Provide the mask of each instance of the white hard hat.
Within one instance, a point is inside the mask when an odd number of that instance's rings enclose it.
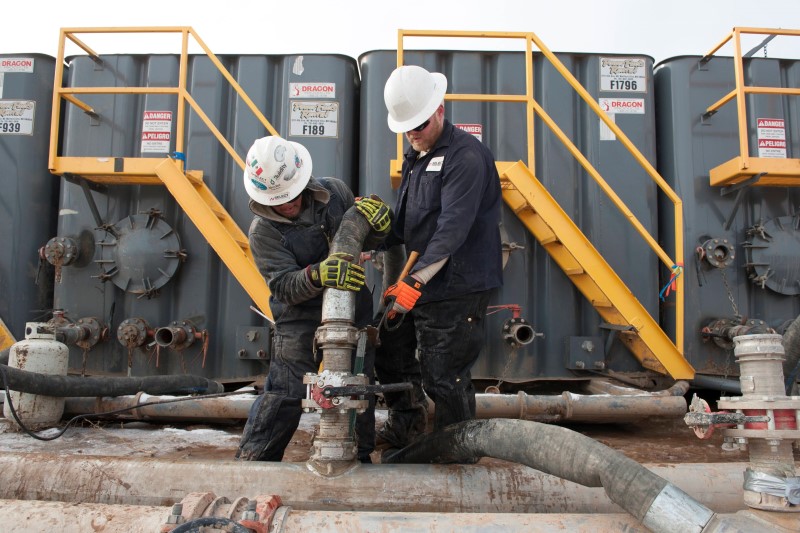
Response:
[[[245,161],[244,180],[245,188],[249,196],[258,203],[269,206],[282,204],[294,199],[304,190],[310,179],[312,171],[312,160],[309,152],[303,145],[274,136],[267,136],[256,140],[249,150]]]
[[[384,90],[384,98],[388,113],[387,121],[390,129],[396,133],[404,133],[424,123],[436,110],[442,101],[447,89],[447,78],[442,74],[436,72],[432,73],[419,66],[408,65],[399,67],[393,71],[386,83]]]

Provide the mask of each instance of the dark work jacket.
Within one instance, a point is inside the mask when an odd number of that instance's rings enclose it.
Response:
[[[249,230],[249,240],[257,267],[266,280],[271,291],[270,306],[276,325],[276,333],[284,335],[298,335],[300,331],[306,334],[314,332],[321,322],[322,295],[323,289],[312,285],[306,271],[306,267],[321,262],[329,255],[329,245],[340,225],[343,215],[354,202],[353,194],[341,180],[334,178],[312,178],[304,191],[304,211],[298,219],[291,221],[282,217],[269,207],[250,201],[250,208],[256,214]],[[357,293],[356,325],[361,328],[368,323],[372,314],[372,298],[369,290],[365,287]]]
[[[454,127],[449,121],[445,120],[442,134],[430,152],[422,157],[411,146],[405,153],[395,219],[387,245],[404,242],[408,253],[415,250],[421,254],[411,273],[445,258],[449,258],[442,269],[426,284],[419,302],[436,301],[502,286],[502,254],[499,230],[501,199],[501,189],[493,155],[487,147],[472,135]]]

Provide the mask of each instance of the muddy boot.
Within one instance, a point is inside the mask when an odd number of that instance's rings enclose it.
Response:
[[[406,446],[417,437],[425,433],[427,424],[427,406],[420,405],[415,408],[407,410],[390,410],[388,418],[383,427],[377,433],[378,438],[396,448],[402,448]]]

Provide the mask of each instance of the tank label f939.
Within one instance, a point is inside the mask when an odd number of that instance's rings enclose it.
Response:
[[[608,57],[602,57],[600,60],[600,91],[627,92],[647,92],[647,80],[646,61],[642,58]]]

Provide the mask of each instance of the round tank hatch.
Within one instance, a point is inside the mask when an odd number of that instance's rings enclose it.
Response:
[[[99,276],[103,281],[110,280],[118,287],[127,292],[149,298],[157,295],[159,289],[173,277],[186,254],[181,248],[179,236],[160,216],[160,212],[153,210],[148,213],[132,215],[106,228],[109,238],[99,243],[101,250],[101,259],[97,261],[104,272]]]
[[[789,296],[800,295],[800,218],[793,216],[785,216],[773,219],[747,231],[752,241],[746,246],[750,253],[750,260],[747,264],[750,273],[749,277],[751,281],[762,288],[768,288],[778,293]]]

